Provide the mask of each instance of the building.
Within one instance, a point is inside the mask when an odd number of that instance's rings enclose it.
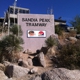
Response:
[[[4,17],[0,17],[0,26],[3,26]]]
[[[4,17],[2,18],[0,18],[0,26],[1,26],[0,30],[4,28],[6,28],[6,30],[8,33],[6,34],[9,34],[9,26],[10,28],[13,24],[17,24],[18,17],[17,16],[18,13],[25,14],[29,14],[30,12],[30,10],[26,8],[18,7],[15,5],[13,6],[9,6],[7,11],[4,13]],[[3,30],[2,32],[4,32]],[[2,28],[2,26],[3,26],[3,27]]]
[[[59,24],[66,25],[66,20],[59,19],[55,19],[54,22],[55,25],[61,25]]]
[[[8,24],[8,25],[12,26],[10,25],[17,24],[17,14],[20,13],[25,14],[29,14],[30,12],[30,10],[26,8],[24,8],[13,6],[9,6],[8,11],[6,13],[5,20]]]
[[[22,44],[24,51],[26,50],[29,50],[33,52],[37,52],[35,51],[42,48],[40,47],[44,47],[45,45],[45,40],[51,35],[55,35],[54,22],[54,15],[42,14],[29,14],[30,12],[30,10],[26,8],[24,8],[13,6],[9,6],[8,10],[7,11],[4,16],[4,21],[3,19],[4,27],[6,22],[8,25],[8,35],[9,33],[9,27],[13,25],[13,24],[17,24],[21,26],[23,32],[23,36],[20,36],[23,38],[24,42],[23,46]],[[32,33],[29,32],[33,32],[34,34],[32,37]],[[18,35],[19,37],[19,32]]]
[[[64,31],[67,31],[68,25],[66,24],[66,20],[59,19],[55,19],[54,22],[55,28],[57,26],[61,28],[62,29],[64,29]]]

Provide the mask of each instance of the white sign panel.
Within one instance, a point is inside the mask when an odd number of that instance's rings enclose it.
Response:
[[[46,37],[46,31],[38,31],[32,30],[28,30],[28,34],[27,32],[29,38],[33,38],[32,37],[36,38],[37,36],[37,38],[40,37]]]

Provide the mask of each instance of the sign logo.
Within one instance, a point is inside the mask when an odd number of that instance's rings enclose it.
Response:
[[[39,31],[38,35],[39,33],[39,36],[44,36],[44,32],[43,31]]]
[[[38,31],[32,30],[28,30],[27,34],[28,32],[28,37],[46,37],[46,31]]]

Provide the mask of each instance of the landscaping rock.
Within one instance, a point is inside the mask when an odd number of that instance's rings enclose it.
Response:
[[[33,67],[30,71],[31,74],[39,72],[38,71],[38,67]]]
[[[43,52],[41,52],[40,54],[39,52],[38,58],[40,62],[40,64],[44,67],[46,67],[46,63],[45,58]]]
[[[18,60],[18,65],[21,66],[23,66],[23,60],[21,59]]]
[[[80,70],[70,70],[63,68],[54,68],[56,69],[49,70],[41,74],[40,76],[38,75],[30,79],[31,80],[80,80]]]
[[[48,71],[42,74],[42,80],[80,80],[80,70],[70,70],[63,68],[55,68],[55,69]]]
[[[4,73],[4,72],[0,70],[0,80],[7,80],[8,78]]]
[[[34,76],[36,77],[29,79],[32,80],[42,80],[40,76]]]
[[[4,65],[0,63],[0,70],[4,71],[5,70],[5,66]]]
[[[77,38],[73,37],[69,37],[69,40],[73,41],[77,41]]]
[[[21,66],[26,67],[30,66],[28,64],[28,61],[20,59],[18,61],[18,65]]]
[[[11,65],[6,66],[5,71],[6,76],[8,76],[8,78],[14,77],[13,76],[13,65],[9,64]]]
[[[27,59],[28,63],[29,66],[33,66],[33,63],[31,58],[30,57]]]
[[[5,66],[7,66],[11,64],[10,62],[6,61],[4,61],[3,64]]]
[[[47,54],[49,56],[55,56],[56,54],[56,52],[57,46],[52,46],[54,47],[49,48]]]
[[[23,61],[23,67],[27,68],[29,66],[28,61]]]
[[[13,67],[14,67],[13,73],[13,77],[18,78],[19,77],[23,77],[21,76],[27,75],[30,70],[27,68],[25,68],[14,65]]]
[[[28,68],[24,68],[16,65],[9,65],[5,67],[7,68],[6,69],[5,72],[9,78],[12,77],[16,78],[21,77],[25,75],[27,75],[30,70]]]

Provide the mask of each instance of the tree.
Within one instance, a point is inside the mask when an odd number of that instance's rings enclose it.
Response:
[[[77,33],[80,34],[80,16],[78,15],[73,19],[75,20],[70,21],[70,23],[76,30],[77,28]]]

